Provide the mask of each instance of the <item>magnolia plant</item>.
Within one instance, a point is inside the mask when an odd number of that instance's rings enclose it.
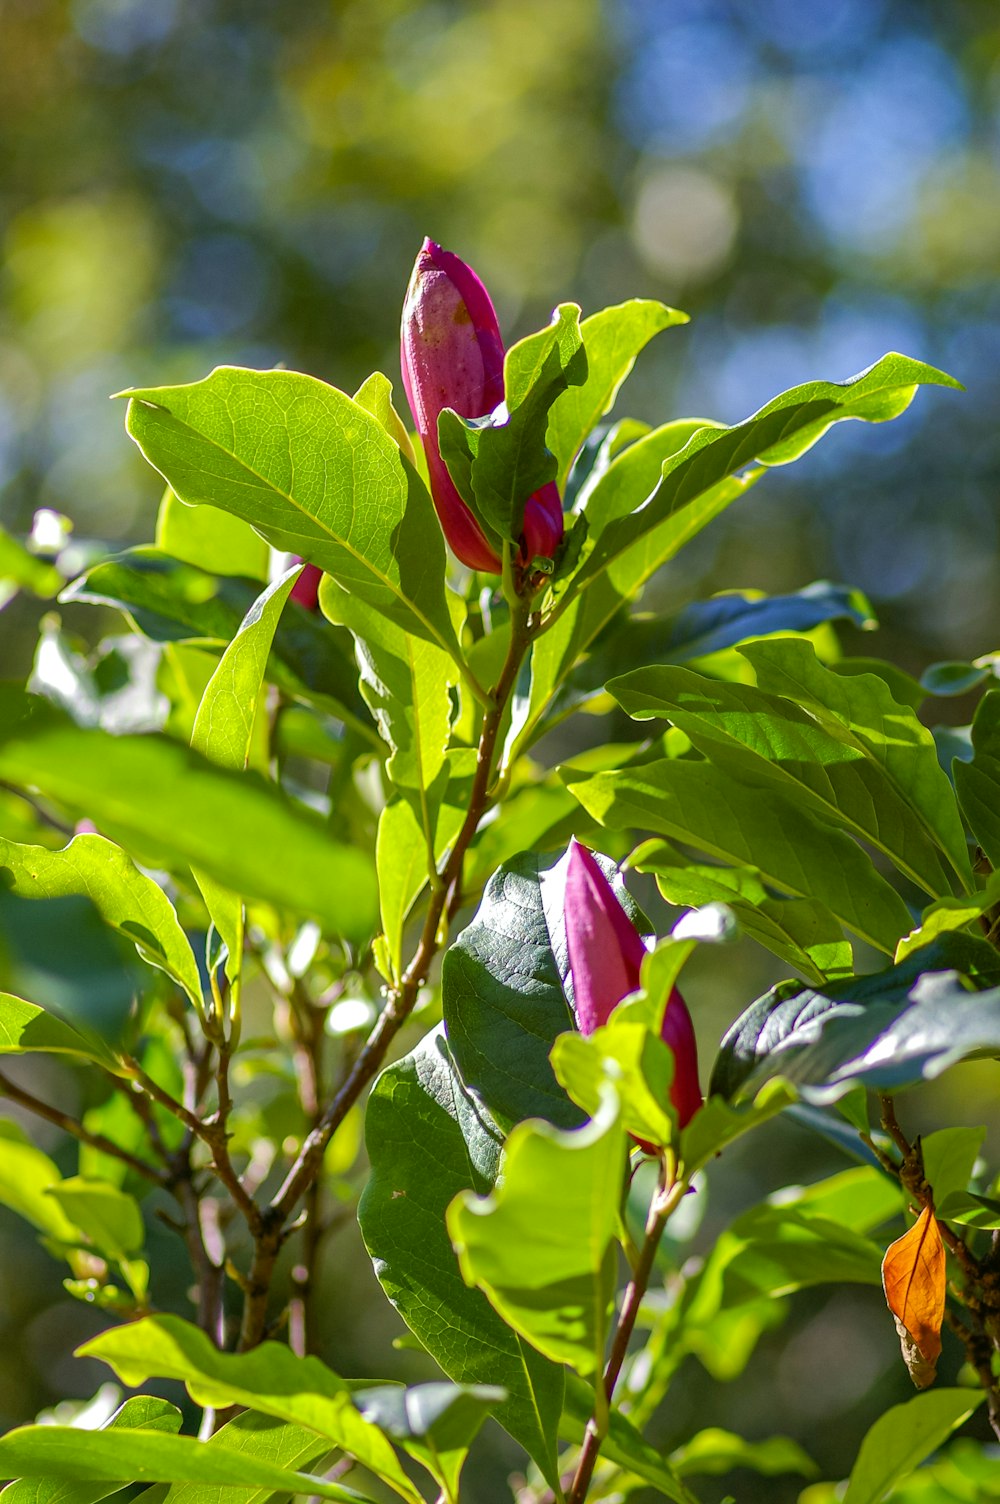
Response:
[[[639,1488],[690,1504],[700,1476],[739,1467],[810,1477],[816,1464],[789,1438],[752,1442],[714,1424],[659,1447],[655,1413],[690,1354],[722,1385],[742,1372],[790,1293],[815,1284],[881,1284],[917,1394],[873,1419],[847,1485],[850,1502],[996,1493],[998,1463],[962,1445],[906,1480],[979,1407],[1000,1436],[1000,1205],[979,1127],[914,1132],[913,1089],[967,1058],[1000,1052],[1000,691],[988,688],[994,661],[933,666],[919,682],[885,663],[843,656],[835,623],[874,624],[859,592],[823,582],[785,596],[730,592],[664,616],[635,610],[644,586],[714,519],[841,421],[895,419],[923,385],[958,385],[928,365],[891,353],[851,380],[791,389],[734,427],[677,418],[658,426],[607,416],[641,348],[685,316],[652,300],[633,300],[582,319],[572,303],[506,352],[490,297],[471,267],[428,240],[418,256],[402,315],[402,372],[415,438],[377,372],[352,397],[306,374],[220,367],[199,383],[128,391],[127,432],[166,484],[153,544],[103,558],[76,545],[48,556],[12,536],[0,540],[5,588],[118,610],[126,625],[88,652],[45,617],[33,676],[0,696],[0,1053],[54,1058],[44,1077],[15,1061],[6,1069],[0,1200],[34,1225],[69,1294],[106,1314],[107,1329],[80,1349],[138,1392],[95,1429],[29,1424],[0,1438],[4,1500],[89,1504],[132,1483],[176,1504],[287,1498],[461,1500],[463,1461],[488,1415],[523,1449],[520,1504],[619,1499]],[[416,1385],[344,1379],[317,1356],[317,1297],[324,1238],[354,1213],[380,1285],[419,1349]],[[688,1245],[720,1154],[782,1112],[846,1154],[841,1171],[742,1212],[710,1249]],[[740,1004],[704,1078],[679,977],[691,953],[741,936],[790,977]],[[548,767],[542,739],[575,715],[616,707],[615,740]],[[916,712],[928,697],[982,691],[970,729],[930,732]],[[670,906],[651,923],[625,884],[633,871]],[[32,1117],[60,1133],[57,1160],[31,1142]],[[159,1221],[176,1239],[175,1255],[157,1256],[149,1234]],[[841,1498],[838,1483],[811,1483],[808,1504]],[[947,1326],[949,1384],[931,1387]]]

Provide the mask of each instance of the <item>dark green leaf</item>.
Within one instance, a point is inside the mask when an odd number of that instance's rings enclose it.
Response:
[[[354,1402],[364,1416],[427,1468],[444,1489],[446,1501],[458,1501],[459,1479],[469,1446],[490,1412],[507,1398],[506,1391],[495,1386],[450,1384],[430,1382],[405,1389],[395,1384],[353,1391]]]
[[[51,716],[36,715],[0,744],[0,777],[41,789],[45,794],[112,831],[153,845],[168,861],[195,866],[243,894],[316,917],[336,933],[360,936],[369,934],[376,912],[375,877],[365,856],[331,840],[315,820],[254,774],[238,774],[218,767],[190,750],[159,736],[114,737],[97,730],[83,730]]]
[[[638,1429],[621,1410],[612,1408],[609,1418],[609,1430],[602,1443],[601,1456],[655,1488],[662,1495],[678,1504],[698,1504],[694,1498],[665,1461],[659,1451],[646,1441]],[[589,1384],[572,1372],[567,1372],[564,1410],[560,1425],[560,1434],[578,1445],[582,1442],[586,1425],[594,1413],[594,1392]]]
[[[203,381],[189,385],[130,391],[127,431],[184,502],[213,504],[247,520],[277,547],[306,557],[403,627],[455,654],[458,650],[444,598],[444,544],[427,490],[379,422],[343,393],[311,377],[289,372],[219,367]]]
[[[951,1065],[983,1049],[1000,1051],[1000,986],[976,993],[962,985],[958,968],[968,975],[985,962],[988,978],[996,979],[996,954],[985,944],[951,933],[884,972],[828,986],[822,993],[783,983],[750,1006],[724,1037],[712,1074],[711,1090],[728,1097],[754,1090],[772,1075],[791,1081],[808,1101],[822,1103],[835,1100],[856,1082],[888,1092],[938,1075]]]
[[[960,696],[979,686],[992,676],[990,667],[962,662],[942,662],[930,665],[920,677],[920,683],[927,693],[939,697]]]
[[[259,582],[206,571],[151,548],[135,548],[96,565],[66,588],[61,599],[116,606],[126,613],[142,633],[158,642],[191,642],[215,647],[230,642],[260,590]],[[284,613],[277,627],[267,675],[283,690],[336,713],[346,707],[354,714],[363,713],[350,637],[316,614],[299,607]],[[184,508],[226,516],[212,508]]]
[[[480,1291],[465,1286],[444,1225],[447,1205],[464,1189],[487,1193],[495,1181],[502,1139],[482,1105],[463,1088],[441,1029],[428,1036],[414,1052],[383,1071],[369,1098],[366,1132],[371,1174],[358,1211],[361,1230],[384,1291],[415,1335],[453,1381],[464,1384],[495,1383],[507,1390],[509,1398],[497,1406],[496,1417],[534,1459],[550,1484],[557,1480],[555,1439],[563,1392],[563,1371],[540,1356],[502,1321]]]

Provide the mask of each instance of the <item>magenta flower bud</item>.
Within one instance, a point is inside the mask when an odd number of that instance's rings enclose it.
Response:
[[[426,238],[415,263],[403,309],[401,332],[401,357],[403,384],[426,457],[432,498],[447,542],[461,562],[476,570],[500,573],[501,560],[453,482],[438,447],[438,417],[446,407],[469,419],[487,416],[504,400],[504,347],[495,310],[486,288],[472,269],[458,257]],[[535,556],[552,557],[563,536],[564,522],[558,490],[552,481],[526,501],[520,561],[528,564]]]
[[[312,564],[306,564],[291,590],[290,598],[298,602],[308,610],[315,613],[319,607],[318,599],[320,583],[323,577],[323,570]]]
[[[646,947],[590,850],[572,840],[568,862],[564,902],[568,954],[574,994],[574,1011],[580,1032],[588,1036],[607,1022],[618,1003],[640,987],[640,971]],[[661,1036],[674,1055],[674,1077],[671,1088],[671,1100],[683,1129],[703,1102],[699,1084],[696,1042],[690,1016],[679,989],[673,988],[664,1013]]]

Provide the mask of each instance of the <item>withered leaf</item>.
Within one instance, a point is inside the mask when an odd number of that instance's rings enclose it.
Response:
[[[912,1228],[888,1248],[882,1263],[882,1280],[888,1306],[895,1318],[904,1360],[916,1387],[925,1389],[933,1380],[941,1346],[940,1332],[945,1310],[946,1284],[945,1252],[937,1222],[930,1207],[926,1207]]]

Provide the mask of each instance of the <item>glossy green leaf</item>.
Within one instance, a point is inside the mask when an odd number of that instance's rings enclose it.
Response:
[[[240,1404],[317,1432],[361,1462],[412,1504],[421,1504],[420,1498],[402,1472],[391,1446],[376,1428],[365,1421],[351,1403],[349,1386],[317,1358],[297,1356],[280,1343],[267,1342],[245,1354],[221,1354],[202,1331],[175,1316],[154,1316],[102,1334],[79,1349],[80,1355],[99,1358],[111,1365],[124,1383],[134,1387],[150,1378],[171,1378],[181,1380],[197,1404],[216,1407]]]
[[[703,1300],[710,1285],[718,1281],[721,1292],[721,1308],[731,1308],[766,1297],[773,1300],[819,1284],[857,1283],[877,1287],[881,1284],[882,1245],[827,1217],[812,1215],[807,1207],[786,1204],[765,1204],[742,1214],[716,1241],[701,1279]]]
[[[285,1468],[300,1469],[318,1466],[331,1450],[329,1442],[312,1432],[253,1411],[246,1411],[220,1428],[205,1444],[214,1448],[223,1448]],[[276,1497],[270,1487],[245,1486],[241,1488],[227,1487],[221,1496],[217,1484],[177,1483],[165,1491],[161,1488],[150,1489],[137,1496],[145,1504],[221,1504],[265,1504]]]
[[[19,844],[0,838],[0,863],[9,891],[27,898],[49,898],[79,895],[92,901],[105,923],[133,942],[142,957],[177,980],[197,1008],[201,1006],[201,984],[196,960],[170,900],[155,881],[140,871],[121,847],[97,834],[80,834],[59,851]]]
[[[566,1132],[538,1120],[518,1124],[507,1139],[498,1188],[485,1199],[464,1191],[449,1206],[446,1223],[466,1281],[482,1289],[501,1317],[552,1361],[567,1363],[584,1377],[600,1370],[616,1275],[615,1238],[625,1165],[626,1142],[617,1094],[610,1088],[590,1124]]]
[[[751,867],[721,867],[690,863],[666,843],[650,841],[633,854],[629,864],[640,871],[655,873],[661,894],[674,906],[697,908],[709,903],[724,903],[731,909],[744,933],[813,980],[821,983],[830,977],[853,973],[853,952],[837,921],[826,906],[811,899],[776,899],[770,895],[758,869]]]
[[[879,1504],[891,1487],[903,1478],[939,1447],[983,1402],[985,1395],[966,1389],[936,1389],[916,1395],[904,1404],[893,1406],[876,1420],[862,1442],[850,1476],[843,1504]]]
[[[963,966],[963,949],[992,956],[988,947],[950,935],[883,972],[831,985],[821,993],[791,984],[780,984],[744,1012],[724,1037],[713,1071],[711,1089],[728,1097],[757,1089],[764,1080],[779,1075],[793,1084],[807,1101],[821,1104],[835,1100],[856,1083],[888,1092],[940,1074],[949,1066],[981,1050],[1000,1051],[1000,986],[979,992],[967,990],[956,967]]]
[[[161,736],[111,736],[101,731],[80,729],[54,717],[35,716],[0,744],[0,777],[39,788],[47,795],[121,836],[152,844],[165,860],[195,866],[245,895],[312,915],[336,933],[360,936],[369,934],[377,910],[374,875],[362,854],[331,841],[319,823],[253,774],[236,774]]]
[[[521,340],[507,351],[504,368],[505,403],[491,416],[466,420],[448,408],[439,417],[439,436],[442,452],[458,488],[491,538],[517,543],[523,530],[524,504],[533,493],[556,477],[557,461],[546,442],[549,411],[560,394],[586,380],[587,358],[582,341],[577,304],[562,304],[555,311],[548,327]]]
[[[66,1426],[25,1426],[0,1437],[0,1473],[77,1483],[121,1480],[123,1474],[133,1482],[188,1482],[221,1485],[244,1485],[289,1493],[304,1493],[355,1504],[366,1496],[321,1478],[284,1468],[259,1457],[243,1455],[225,1447],[213,1448],[190,1436],[176,1436],[153,1430],[86,1431]]]
[[[230,643],[261,590],[256,580],[209,571],[150,548],[140,547],[115,555],[91,568],[66,588],[60,599],[115,606],[122,610],[143,634],[158,642],[191,642],[215,647]],[[288,610],[278,622],[267,676],[285,692],[343,716],[363,714],[351,639],[317,614],[301,608]],[[215,512],[233,522],[230,514]]]
[[[938,697],[962,695],[978,687],[991,677],[991,670],[988,664],[977,664],[949,661],[930,665],[920,677],[920,683],[927,693]]]
[[[557,460],[558,468],[556,477],[560,492],[564,490],[569,471],[577,452],[600,419],[612,409],[622,384],[632,370],[637,355],[656,334],[669,327],[688,322],[688,315],[649,299],[632,299],[621,304],[608,307],[582,321],[580,330],[587,359],[586,381],[569,388],[557,397],[549,413],[547,443]]]
[[[465,1285],[445,1227],[445,1210],[457,1194],[468,1188],[484,1194],[494,1185],[503,1138],[481,1103],[465,1090],[452,1061],[443,1029],[430,1034],[414,1052],[382,1071],[372,1090],[367,1109],[366,1140],[372,1172],[359,1206],[359,1225],[383,1290],[412,1331],[451,1379],[460,1384],[498,1383],[508,1392],[508,1399],[496,1407],[496,1418],[531,1455],[551,1485],[557,1478],[555,1437],[563,1396],[563,1371],[543,1358],[501,1320],[480,1290]]]
[[[9,993],[0,993],[0,1054],[44,1053],[65,1054],[92,1061],[114,1071],[121,1070],[118,1060],[97,1035],[82,1033],[56,1016]]]
[[[507,1398],[506,1391],[495,1386],[450,1384],[431,1382],[407,1388],[388,1385],[354,1391],[354,1402],[364,1416],[429,1470],[444,1490],[445,1504],[457,1504],[461,1471],[471,1443],[491,1411]]]
[[[585,778],[570,767],[561,771],[568,786],[590,814],[607,826],[649,831],[686,842],[720,861],[757,868],[766,884],[790,896],[819,902],[842,924],[891,955],[900,934],[911,922],[904,902],[873,867],[870,860],[846,834],[822,824],[776,789],[750,786],[709,762],[659,760]]]
[[[0,1491],[1,1504],[94,1504],[131,1480],[128,1476],[117,1480],[83,1483],[71,1479],[61,1480],[33,1477],[12,1482]],[[127,1399],[100,1430],[111,1431],[140,1429],[175,1434],[179,1431],[183,1416],[176,1406],[154,1396],[142,1395]]]
[[[196,713],[191,739],[191,747],[217,765],[242,773],[247,767],[267,664],[277,624],[302,567],[294,567],[266,588],[252,605],[209,680]],[[242,970],[244,930],[244,906],[240,894],[217,882],[212,876],[195,867],[194,875],[202,892],[209,915],[227,949],[226,972],[234,992],[238,994]]]
[[[706,427],[695,433],[681,452],[664,464],[660,482],[640,511],[620,517],[603,530],[579,573],[578,582],[596,576],[646,533],[717,483],[753,464],[770,467],[789,463],[808,450],[835,423],[849,418],[878,423],[898,416],[910,405],[919,384],[959,385],[954,379],[927,365],[891,352],[865,371],[843,383],[813,382],[782,393],[741,424],[725,429]]]
[[[442,1003],[451,1051],[465,1084],[479,1095],[491,1113],[506,1125],[537,1116],[559,1127],[576,1127],[585,1116],[559,1086],[548,1057],[555,1037],[575,1027],[567,997],[568,965],[562,912],[565,877],[561,858],[525,854],[504,865],[488,882],[475,918],[448,950],[442,967]]]
[[[711,1427],[699,1432],[670,1456],[670,1463],[682,1477],[694,1475],[721,1475],[739,1467],[767,1476],[795,1473],[805,1477],[815,1477],[819,1470],[816,1464],[798,1443],[788,1437],[776,1436],[753,1442],[721,1428]]]
[[[458,653],[444,597],[444,544],[428,492],[379,422],[342,392],[308,376],[279,370],[257,371],[221,366],[204,380],[190,385],[131,391],[127,422],[129,434],[184,502],[213,504],[248,521],[277,547],[308,558],[405,629]]]
[[[168,489],[161,500],[156,525],[156,548],[178,560],[224,576],[244,576],[257,581],[266,581],[270,565],[270,551],[266,540],[239,517],[213,506],[187,505]]]
[[[610,682],[610,691],[634,717],[665,716],[689,736],[708,759],[749,782],[774,785],[823,821],[837,824],[881,850],[905,874],[935,897],[951,891],[955,878],[969,882],[968,858],[951,788],[938,763],[932,737],[909,709],[894,702],[882,682],[870,675],[842,678],[820,665],[810,644],[800,639],[786,638],[749,644],[739,650],[757,671],[759,687],[718,682],[678,666],[640,670]]]

